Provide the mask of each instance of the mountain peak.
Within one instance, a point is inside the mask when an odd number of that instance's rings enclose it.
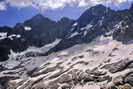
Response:
[[[133,9],[133,4],[132,4],[130,9]]]
[[[33,27],[36,26],[41,26],[42,24],[55,23],[56,23],[56,22],[52,20],[47,17],[46,17],[41,14],[38,14],[34,16],[30,19],[25,21],[24,24],[24,25]]]
[[[59,20],[61,21],[65,21],[70,19],[68,17],[64,17]]]
[[[41,14],[38,14],[33,17],[38,17],[42,18],[45,17]]]
[[[111,11],[111,9],[104,6],[105,5],[100,4],[99,5],[92,7],[88,9],[82,14],[78,20],[78,22],[79,22],[81,27],[82,27],[91,22],[92,20],[93,18],[93,20],[96,19],[100,18],[104,16],[109,12]]]
[[[104,5],[101,4],[97,5],[91,8],[101,8],[99,9],[103,8],[106,8]]]
[[[39,14],[35,15],[32,19],[40,20],[45,18],[42,14]]]
[[[111,9],[101,4],[100,4],[98,5],[97,5],[93,7],[92,6],[89,10],[93,13],[97,13],[101,14],[105,12],[106,11],[110,11]]]
[[[59,23],[71,22],[75,21],[74,20],[67,17],[65,17],[61,18],[58,22]]]

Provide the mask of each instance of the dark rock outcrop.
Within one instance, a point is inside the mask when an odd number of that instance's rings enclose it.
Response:
[[[55,47],[49,51],[46,55],[49,54],[54,51],[57,51],[68,48],[75,45],[76,44],[88,43],[90,42],[97,37],[101,35],[105,35],[108,32],[112,31],[115,25],[116,24],[121,21],[122,17],[122,16],[119,15],[119,12],[117,12],[106,7],[102,5],[98,5],[93,7],[92,7],[85,11],[73,25],[71,29],[71,30],[61,42]]]
[[[85,11],[73,25],[70,32],[66,35],[66,36],[57,46],[52,49],[47,53],[45,54],[47,55],[54,51],[54,52],[71,47],[75,45],[76,44],[88,43],[92,41],[97,37],[101,35],[106,35],[104,36],[112,35],[113,37],[113,39],[124,42],[128,42],[132,40],[133,40],[133,32],[132,30],[133,26],[132,22],[133,22],[132,16],[133,18],[133,13],[132,9],[133,5],[132,6],[130,9],[119,11],[115,11],[102,5],[98,5],[93,7],[92,7]]]
[[[119,71],[123,71],[125,69],[129,67],[130,68],[129,66],[131,66],[133,62],[133,61],[128,59],[124,59],[124,60],[119,61],[115,63],[105,65],[103,68],[108,69],[111,73],[115,73]]]
[[[10,50],[12,50],[16,52],[20,52],[25,50],[30,46],[42,47],[43,46],[56,40],[57,39],[63,39],[65,35],[69,30],[71,26],[74,22],[74,20],[70,20],[69,18],[63,18],[59,21],[57,22],[53,21],[48,18],[45,17],[40,14],[39,14],[28,20],[23,23],[17,23],[15,27],[14,28],[6,27],[0,27],[0,33],[4,33],[5,34],[5,38],[2,38],[0,41],[0,52],[1,50],[0,57],[0,61],[3,61],[8,59],[8,54],[10,54]]]

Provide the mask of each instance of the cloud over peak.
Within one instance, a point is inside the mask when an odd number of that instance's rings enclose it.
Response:
[[[63,8],[69,5],[70,6],[84,7],[87,6],[89,7],[94,6],[98,4],[102,4],[108,6],[113,6],[117,8],[120,8],[121,6],[126,4],[129,5],[133,2],[133,0],[5,0],[1,2],[0,3],[0,10],[4,10],[6,9],[6,5],[10,5],[12,7],[22,8],[25,7],[31,7],[41,10],[47,10],[51,9],[51,10]]]
[[[7,9],[6,6],[5,2],[0,2],[0,11],[3,11]]]

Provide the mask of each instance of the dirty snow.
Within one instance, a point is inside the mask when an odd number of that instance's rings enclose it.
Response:
[[[22,36],[18,34],[11,34],[13,35],[9,35],[8,38],[12,40],[15,38],[20,38]]]
[[[24,27],[25,31],[31,31],[33,29],[31,27],[27,26]]]
[[[98,38],[99,40],[98,42],[96,39],[94,43],[93,41],[93,46],[91,42],[91,44],[86,44],[76,45],[68,49],[60,51],[60,52],[53,53],[47,56],[43,57],[33,57],[27,60],[23,60],[23,66],[29,71],[34,69],[35,68],[39,68],[39,71],[36,73],[39,73],[39,75],[35,77],[28,77],[27,81],[26,81],[21,85],[20,86],[25,86],[28,81],[35,81],[41,78],[43,78],[43,82],[44,84],[48,84],[53,81],[57,79],[63,75],[64,74],[66,74],[72,70],[78,69],[77,70],[85,72],[87,70],[93,70],[94,68],[98,68],[99,71],[105,72],[110,76],[113,78],[117,77],[117,76],[126,74],[127,73],[133,70],[128,69],[119,72],[115,74],[110,73],[109,71],[105,69],[101,69],[102,67],[103,66],[110,63],[114,63],[120,61],[121,59],[130,58],[131,58],[132,61],[133,55],[131,55],[133,47],[133,44],[130,44],[126,45],[121,43],[114,40],[110,37],[106,37],[102,36]],[[106,81],[101,83],[87,84],[82,86],[80,85],[75,86],[74,89],[100,89],[100,85],[102,84],[106,84],[107,83]],[[48,47],[55,46],[55,42],[56,43],[60,42],[56,40],[56,41],[44,47]],[[10,69],[14,67],[14,65],[13,67],[10,61],[5,63],[7,63],[6,67],[7,65]],[[52,69],[51,71],[44,73],[47,69]],[[20,63],[18,62],[14,63],[13,64],[17,65]],[[51,78],[52,76],[56,76],[54,75],[58,75],[58,76]],[[110,55],[110,54],[114,55],[113,57],[108,55]],[[12,53],[14,56],[16,55]],[[117,47],[117,50],[113,50],[116,49]],[[108,83],[111,84],[112,82]],[[18,88],[19,89],[21,87],[18,87]],[[36,50],[36,49],[37,48],[33,49]],[[109,60],[111,61],[108,61]],[[105,62],[106,61],[108,62]]]
[[[94,26],[91,24],[86,25],[85,27],[81,28],[81,32],[83,30],[88,30]]]
[[[45,45],[45,47],[53,47],[58,44],[61,40],[62,39],[56,39],[55,41],[49,44]]]
[[[0,40],[2,40],[6,38],[7,38],[7,33],[1,32],[0,35]]]
[[[79,32],[75,32],[72,34],[71,35],[69,38],[71,38],[79,34]]]
[[[78,25],[78,23],[76,22],[72,25],[73,27]]]

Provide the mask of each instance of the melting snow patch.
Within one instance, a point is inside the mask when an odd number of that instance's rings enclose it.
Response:
[[[80,29],[82,30],[87,30],[93,27],[93,25],[89,24],[87,25],[85,25],[87,26]]]
[[[13,40],[13,37],[17,37],[15,36],[17,35],[13,34],[7,37],[12,40]]]
[[[104,15],[100,21],[99,20],[99,25],[102,26],[104,19]]]
[[[115,28],[118,29],[122,28],[122,25],[123,21],[120,21],[119,23],[115,25]]]
[[[86,36],[87,35],[87,31],[84,31],[84,35],[82,36]]]
[[[29,31],[33,29],[32,28],[27,26],[24,27],[25,31]]]
[[[75,32],[72,34],[71,35],[69,38],[71,38],[79,34],[78,32]]]
[[[57,45],[61,40],[62,39],[56,39],[55,41],[49,44],[45,45],[45,47],[53,47]]]
[[[13,40],[14,36],[15,38],[16,36],[17,35],[13,34],[7,37],[12,40]]]
[[[77,21],[76,23],[75,23],[72,25],[73,27],[78,25]]]
[[[20,38],[22,36],[20,35],[13,34],[7,37],[12,40],[15,38]]]
[[[15,36],[18,38],[19,38],[22,36],[20,35]]]
[[[7,37],[7,33],[2,32],[1,34],[0,32],[0,40],[5,39]]]
[[[71,28],[71,31],[74,31],[74,28]]]

